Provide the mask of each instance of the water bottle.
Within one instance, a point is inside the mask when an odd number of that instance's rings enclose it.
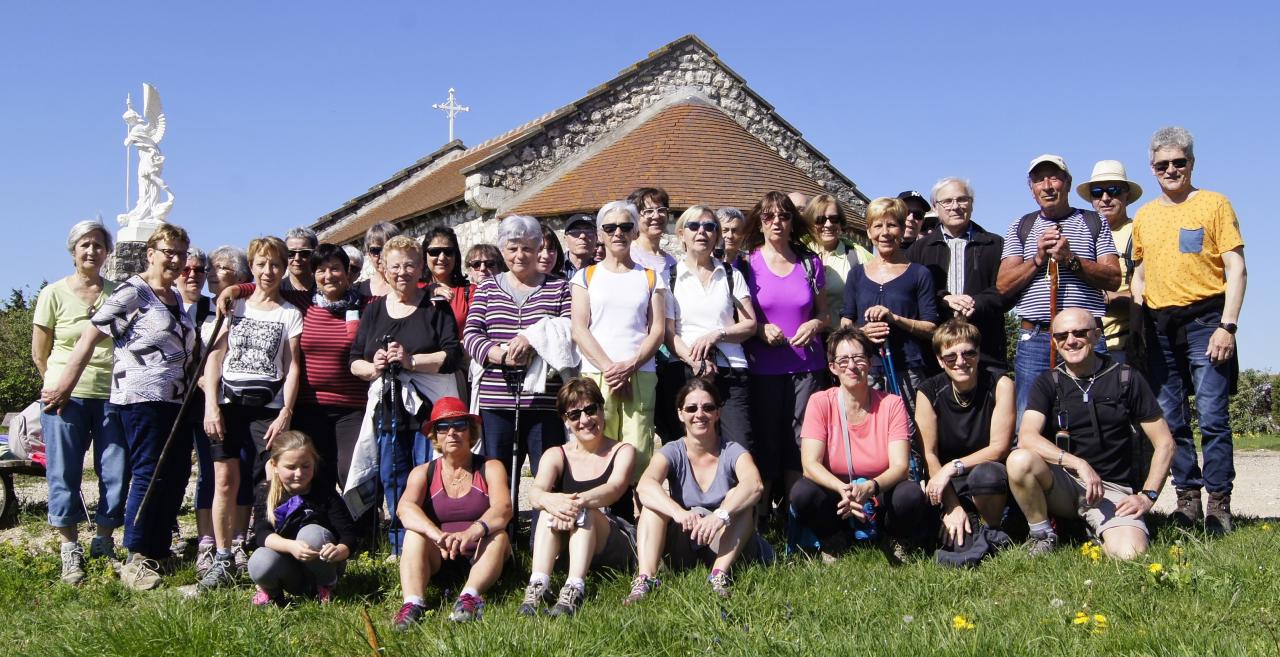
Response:
[[[854,531],[854,538],[859,541],[874,541],[878,538],[877,515],[878,500],[874,496],[867,499],[862,505],[862,511],[866,516],[865,520],[859,520],[853,516],[849,516],[849,523]],[[859,477],[852,482],[856,484],[862,484],[869,481],[865,478]]]

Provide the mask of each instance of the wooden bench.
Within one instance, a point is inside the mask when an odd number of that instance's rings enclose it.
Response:
[[[0,528],[10,527],[16,522],[19,508],[19,502],[16,495],[13,479],[13,475],[22,475],[43,477],[47,474],[44,466],[34,461],[27,459],[15,459],[13,460],[0,460]],[[19,413],[6,413],[3,422],[4,426],[11,426],[13,419]]]

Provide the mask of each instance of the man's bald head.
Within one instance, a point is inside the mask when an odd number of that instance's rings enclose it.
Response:
[[[1096,322],[1092,315],[1086,310],[1082,308],[1068,308],[1060,312],[1053,320],[1051,326],[1051,332],[1057,332],[1068,331],[1085,328],[1086,329],[1091,329],[1096,327]]]
[[[798,192],[792,192],[787,195],[799,212],[803,212],[810,200],[808,196],[803,193],[796,191]]]

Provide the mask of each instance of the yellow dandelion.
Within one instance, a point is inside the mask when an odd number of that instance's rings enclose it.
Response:
[[[1162,564],[1157,562],[1149,565],[1148,572],[1152,574],[1158,574],[1162,572],[1163,568]]]
[[[953,617],[952,624],[953,630],[960,631],[975,630],[976,625],[961,615],[957,615]]]
[[[1098,625],[1104,626],[1108,626],[1108,620],[1106,616],[1102,614],[1094,614],[1093,619],[1094,623]]]
[[[1179,545],[1173,545],[1168,548],[1168,553],[1171,558],[1177,560],[1182,558],[1184,554],[1183,548]]]
[[[1089,623],[1089,616],[1085,613],[1079,610],[1074,618],[1072,622],[1075,625],[1083,625]]]
[[[1271,531],[1272,529],[1271,525],[1268,523],[1264,523],[1260,528],[1264,531]]]

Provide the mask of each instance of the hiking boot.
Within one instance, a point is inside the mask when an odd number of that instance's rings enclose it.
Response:
[[[214,544],[210,543],[199,547],[197,553],[195,564],[195,571],[198,579],[202,579],[212,566],[215,559],[216,552],[216,548]]]
[[[219,558],[215,556],[214,562],[206,573],[197,583],[197,591],[201,592],[225,586],[233,586],[236,582],[233,574],[235,566],[231,558]]]
[[[730,598],[732,581],[728,573],[724,571],[718,571],[709,575],[707,579],[711,587],[713,593],[722,598]]]
[[[61,581],[71,585],[79,585],[84,579],[86,575],[85,568],[85,561],[83,548],[77,543],[62,543],[60,552],[62,569],[61,574]]]
[[[518,614],[526,616],[532,616],[536,614],[540,605],[544,603],[549,588],[547,583],[539,581],[540,582],[531,582],[527,585],[521,605],[517,609]]]
[[[251,604],[255,607],[260,608],[269,605],[280,605],[281,601],[261,587],[257,587],[255,592],[251,600]]]
[[[628,605],[638,602],[646,597],[662,583],[656,578],[641,574],[635,577],[632,582],[629,595],[623,601],[623,605]]]
[[[327,604],[331,602],[335,585],[326,586],[320,585],[316,585],[315,598],[319,604]]]
[[[232,560],[234,567],[233,575],[237,578],[246,577],[248,573],[248,556],[244,547],[245,543],[243,539],[237,539],[232,542],[231,550]]]
[[[822,541],[820,551],[820,557],[824,564],[833,564],[844,554],[848,551],[850,544],[849,536],[844,532],[839,532],[831,537]]]
[[[891,566],[900,566],[906,563],[910,558],[910,553],[906,546],[896,539],[896,538],[885,536],[879,542],[879,546],[886,559]]]
[[[133,554],[125,565],[121,569],[119,574],[123,585],[131,589],[143,591],[158,588],[162,582],[159,563],[140,554]]]
[[[90,543],[89,558],[106,558],[114,560],[116,557],[116,546],[113,536],[95,536]]]
[[[482,619],[483,614],[484,602],[482,597],[473,595],[466,593],[462,593],[456,600],[451,613],[448,618],[452,622],[463,622]]]
[[[1219,536],[1233,530],[1232,516],[1230,507],[1231,499],[1231,493],[1210,492],[1206,511],[1205,528],[1208,533]]]
[[[426,608],[411,602],[405,602],[394,617],[392,626],[393,630],[400,632],[406,631],[419,622],[421,618],[426,612]]]
[[[1204,514],[1202,509],[1200,489],[1178,489],[1177,494],[1177,503],[1175,511],[1170,515],[1170,519],[1177,525],[1192,528],[1199,528],[1204,520]]]
[[[583,587],[569,584],[565,584],[561,589],[556,603],[552,608],[548,610],[547,614],[554,617],[565,616],[573,616],[578,610],[585,596],[585,591]]]
[[[1058,541],[1058,535],[1052,532],[1047,533],[1039,536],[1033,534],[1028,537],[1028,556],[1035,557],[1051,552],[1057,547]]]

